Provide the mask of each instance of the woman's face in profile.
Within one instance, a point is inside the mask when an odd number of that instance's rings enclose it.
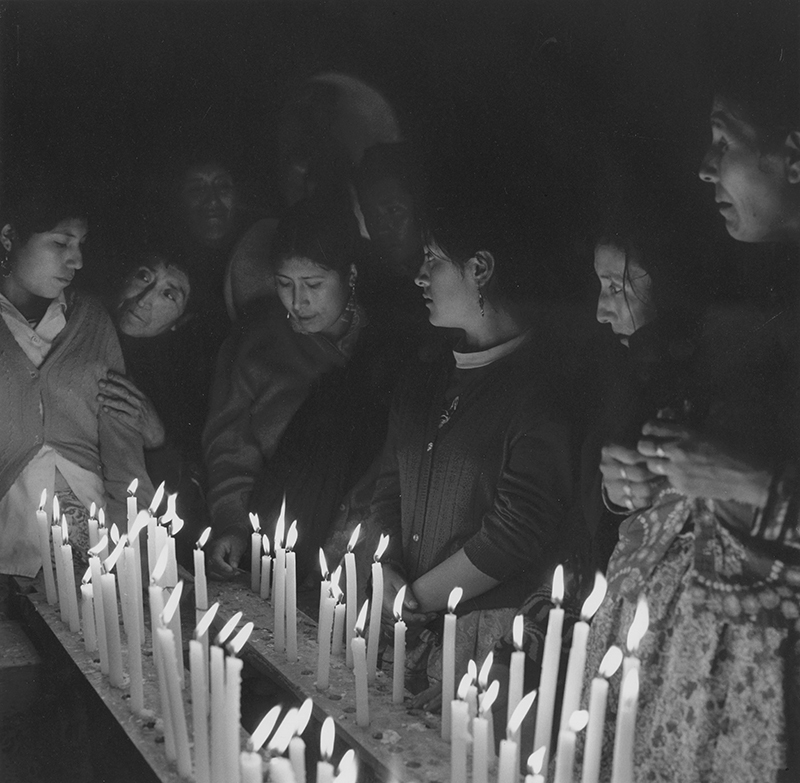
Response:
[[[233,228],[236,203],[236,196],[234,183],[230,174],[224,167],[214,164],[205,164],[191,167],[186,173],[182,185],[180,195],[181,208],[189,228],[196,240],[202,244],[210,246],[218,245],[226,239]]]
[[[598,299],[596,315],[598,322],[609,325],[622,344],[627,346],[630,335],[655,318],[656,313],[651,294],[652,280],[636,259],[629,256],[623,250],[612,245],[599,245],[595,251],[595,272],[600,282],[601,288]]]
[[[350,295],[350,281],[334,270],[327,269],[307,258],[294,256],[282,259],[275,271],[275,279],[278,295],[289,316],[300,330],[307,333],[335,336],[337,323],[345,311]],[[355,271],[353,267],[351,273],[354,279]]]
[[[175,327],[185,312],[189,301],[190,285],[188,277],[184,271],[167,263],[162,257],[149,257],[136,267],[126,278],[119,296],[116,312],[117,326],[121,333],[138,338],[155,337]]]

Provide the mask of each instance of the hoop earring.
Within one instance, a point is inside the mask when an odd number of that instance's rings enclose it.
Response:
[[[12,270],[11,266],[9,262],[8,251],[4,251],[3,258],[0,262],[0,275],[5,279],[10,277]]]
[[[484,303],[484,299],[483,292],[479,286],[479,292],[478,303],[481,317],[485,317]]]

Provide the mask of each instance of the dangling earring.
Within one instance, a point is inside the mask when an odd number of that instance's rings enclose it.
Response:
[[[479,285],[478,291],[479,290],[478,304],[479,306],[481,317],[485,317],[484,302],[484,298],[482,290]]]
[[[7,253],[5,251],[2,262],[0,260],[0,274],[4,279],[10,277],[12,270]]]

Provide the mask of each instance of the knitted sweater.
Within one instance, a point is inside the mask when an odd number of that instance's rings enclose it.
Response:
[[[479,369],[454,370],[452,355],[441,355],[421,362],[395,396],[381,470],[371,508],[371,528],[390,534],[391,542],[387,558],[401,564],[411,582],[462,548],[473,565],[502,584],[460,607],[461,610],[515,606],[545,577],[571,542],[564,528],[565,511],[571,495],[570,443],[568,430],[547,400],[545,373],[536,364],[536,349],[530,340],[511,354]]]
[[[150,502],[153,492],[144,467],[142,440],[139,433],[101,410],[97,401],[98,381],[111,370],[124,373],[124,366],[115,330],[105,310],[95,299],[74,291],[68,298],[67,323],[40,368],[34,366],[19,346],[4,321],[0,318],[0,396],[4,409],[0,422],[0,497],[4,496],[28,463],[45,443],[69,460],[101,477],[106,491],[110,521],[126,530],[126,489],[134,477],[139,479],[138,495],[142,503]]]

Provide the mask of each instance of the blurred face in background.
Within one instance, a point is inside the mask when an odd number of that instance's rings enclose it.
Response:
[[[640,265],[636,258],[629,255],[623,250],[612,245],[600,244],[595,250],[595,272],[600,282],[601,288],[598,299],[596,316],[599,323],[608,324],[623,345],[627,346],[630,335],[655,318],[656,314],[651,295],[652,281],[649,275]]]
[[[182,183],[180,194],[181,211],[193,236],[201,244],[212,247],[222,244],[228,237],[233,228],[237,199],[233,180],[229,172],[222,166],[215,164],[203,164],[189,168]]]
[[[168,264],[167,258],[152,256],[143,260],[126,278],[119,296],[116,313],[118,329],[128,336],[141,338],[157,336],[176,326],[186,311],[191,290],[188,277],[183,270]]]

